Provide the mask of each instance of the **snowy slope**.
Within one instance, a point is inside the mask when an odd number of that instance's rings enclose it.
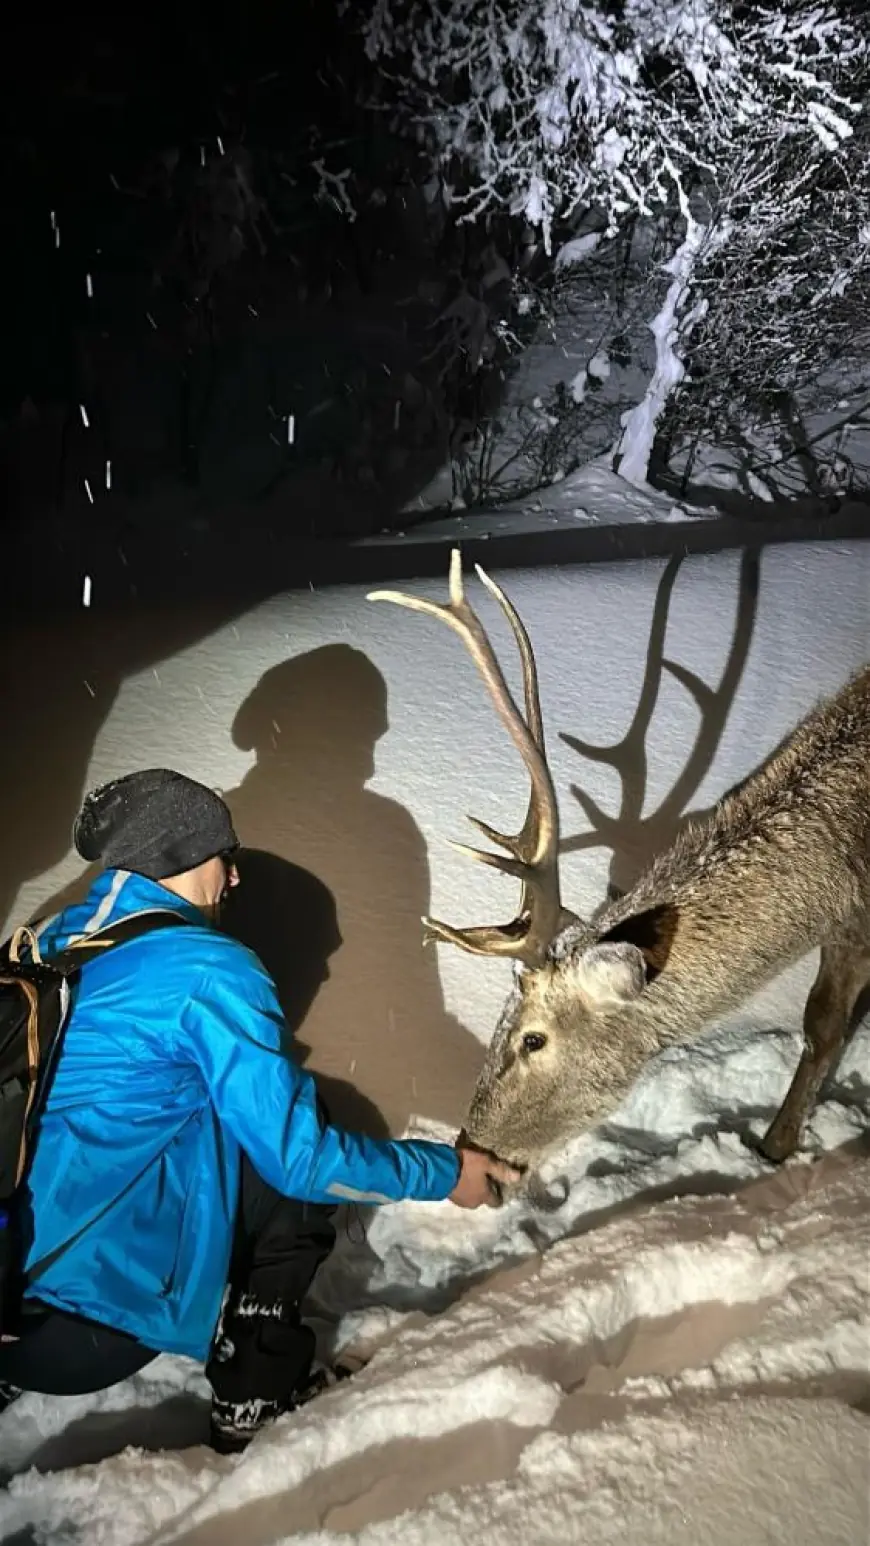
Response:
[[[773,1175],[741,1141],[746,1130],[760,1131],[782,1097],[798,1054],[800,1013],[814,963],[805,962],[695,1044],[660,1056],[607,1127],[580,1140],[544,1172],[549,1192],[482,1215],[411,1203],[352,1218],[317,1290],[322,1343],[371,1360],[355,1379],[261,1438],[240,1461],[219,1460],[202,1447],[206,1388],[195,1366],[165,1358],[116,1391],[64,1402],[28,1395],[0,1418],[0,1468],[16,1474],[0,1504],[0,1539],[57,1546],[268,1546],[339,1539],[427,1546],[485,1538],[496,1546],[669,1542],[673,1546],[866,1546],[870,1539],[870,1156],[870,1021],[859,1027],[810,1126],[802,1156]],[[95,742],[88,782],[161,759],[248,795],[243,811],[266,809],[276,852],[299,856],[335,887],[345,942],[303,1034],[317,1049],[321,1026],[333,1026],[332,1058],[375,1097],[379,1048],[387,1090],[401,1052],[387,1038],[379,981],[396,947],[385,887],[382,936],[363,932],[364,884],[355,890],[334,796],[349,823],[357,808],[314,757],[309,783],[293,784],[310,743],[329,745],[338,722],[309,723],[280,757],[280,728],[253,740],[229,729],[266,674],[286,660],[348,638],[375,663],[389,689],[389,728],[379,724],[374,780],[382,804],[359,806],[379,847],[397,829],[396,871],[411,852],[399,805],[424,836],[430,870],[420,908],[460,921],[505,914],[513,899],[498,879],[455,858],[436,838],[463,834],[458,814],[469,807],[497,825],[521,815],[526,793],[512,755],[448,630],[372,606],[353,590],[275,601],[121,687]],[[551,753],[566,826],[566,895],[584,911],[668,833],[667,795],[690,762],[700,723],[696,703],[665,671],[645,735],[613,763],[581,760],[557,732],[608,745],[629,731],[651,661],[666,578],[661,563],[585,570],[511,573],[508,584],[537,642]],[[803,710],[870,654],[870,556],[864,544],[765,551],[756,607],[738,608],[749,575],[736,554],[686,561],[669,596],[666,654],[716,686],[730,657],[738,614],[746,661],[684,797],[697,810],[756,764]],[[479,1050],[504,991],[504,969],[443,949],[436,958],[444,1004]],[[448,1125],[421,1027],[404,1070],[416,1069],[410,1127],[448,1133],[468,1092],[464,1073],[450,1093]],[[332,830],[317,843],[293,812],[291,795],[315,790],[314,774],[326,779]],[[38,907],[78,869],[72,857],[22,886],[15,911]],[[571,791],[575,783],[601,807],[593,842]],[[354,1042],[371,1002],[371,1037]],[[356,1006],[356,1021],[341,1016],[342,991]],[[407,992],[422,1005],[421,982],[410,973]],[[635,777],[642,748],[650,758],[645,781]]]
[[[0,1539],[29,1527],[36,1541],[94,1546],[225,1546],[323,1542],[349,1536],[366,1545],[433,1546],[483,1537],[499,1546],[554,1546],[558,1542],[723,1546],[738,1537],[748,1546],[787,1540],[795,1546],[865,1546],[869,1524],[870,1376],[867,1264],[870,1253],[870,1161],[841,1154],[726,1196],[686,1198],[619,1214],[476,1286],[436,1318],[418,1315],[382,1337],[380,1349],[357,1377],[262,1437],[239,1461],[220,1460],[199,1447],[168,1455],[131,1450],[99,1465],[18,1476],[0,1504]],[[152,1407],[151,1444],[159,1440],[161,1418],[178,1398],[180,1368],[165,1360],[112,1397],[92,1402],[91,1448],[105,1448],[112,1409],[117,1439],[127,1430],[142,1443],[141,1407]],[[4,1455],[23,1454],[62,1421],[50,1402],[30,1397],[0,1421]],[[81,1401],[67,1431],[69,1456],[86,1453]],[[44,1441],[43,1464],[64,1464],[63,1445]]]
[[[640,490],[613,471],[606,456],[589,461],[547,488],[525,498],[489,509],[462,511],[427,520],[402,534],[404,542],[421,543],[437,538],[456,542],[471,536],[495,538],[503,534],[536,533],[578,525],[627,525],[719,519],[722,513],[716,508],[697,508],[652,488]],[[395,533],[386,533],[359,541],[361,547],[381,547],[395,544]]]

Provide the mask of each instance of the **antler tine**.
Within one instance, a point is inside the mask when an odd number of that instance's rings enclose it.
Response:
[[[539,965],[564,916],[560,900],[558,870],[559,821],[556,794],[545,756],[537,674],[532,646],[522,621],[506,594],[478,565],[477,575],[507,616],[521,655],[527,720],[523,717],[514,700],[486,632],[465,598],[460,551],[454,548],[451,555],[448,604],[386,590],[369,593],[369,600],[383,600],[442,619],[460,636],[474,662],[501,718],[523,759],[531,780],[531,794],[525,822],[516,837],[502,834],[475,818],[470,818],[483,834],[513,855],[511,860],[454,844],[473,857],[521,880],[522,894],[518,916],[509,924],[457,930],[431,919],[424,920],[429,936],[448,940],[473,953],[518,957],[528,965]]]
[[[480,565],[476,563],[475,570],[480,580],[498,602],[509,621],[521,656],[526,714],[528,727],[539,750],[544,755],[544,740],[537,668],[530,639],[523,623],[508,596]]]
[[[451,848],[465,856],[522,881],[527,878],[528,865],[521,859],[517,857],[508,858],[501,855],[495,855],[483,850],[477,849],[449,839]]]
[[[542,757],[546,760],[537,668],[530,639],[523,623],[508,596],[480,565],[475,564],[476,571],[481,581],[498,602],[510,623],[521,657],[527,726]],[[473,818],[474,824],[493,841],[519,856],[536,850],[539,836],[537,825],[539,814],[533,786],[525,819],[519,833],[514,837],[506,837]]]
[[[533,968],[540,965],[540,960],[533,948],[527,946],[525,921],[519,918],[510,924],[474,926],[463,928],[456,928],[424,915],[423,919],[423,945],[438,940],[453,944],[471,954],[519,959],[525,964]]]

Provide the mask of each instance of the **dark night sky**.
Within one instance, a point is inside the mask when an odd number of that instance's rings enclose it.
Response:
[[[299,543],[348,539],[408,523],[403,507],[435,471],[445,453],[442,407],[420,383],[432,371],[432,310],[421,285],[443,261],[413,188],[420,175],[414,152],[360,104],[370,75],[353,22],[330,0],[232,0],[221,5],[186,2],[142,11],[115,6],[55,20],[46,7],[21,9],[6,26],[0,66],[0,121],[6,202],[5,281],[0,290],[0,507],[7,557],[20,540],[24,569],[51,570],[59,597],[71,595],[71,576],[93,573],[99,594],[178,592],[188,572],[202,588],[235,582],[240,563],[258,579],[262,554],[281,544],[295,564]],[[334,172],[351,167],[360,214],[356,224],[321,199],[313,163],[321,155]],[[256,217],[241,216],[242,252],[211,262],[237,228],[233,199],[249,173]],[[397,434],[395,383],[410,380],[417,397],[404,402]],[[304,421],[297,441],[287,432],[298,413]]]
[[[82,311],[81,270],[92,264],[95,235],[111,249],[101,255],[117,269],[137,267],[143,235],[133,220],[127,232],[120,228],[110,174],[123,184],[138,180],[146,163],[164,147],[239,133],[289,149],[312,121],[327,127],[341,105],[320,69],[343,54],[349,33],[329,6],[306,0],[265,3],[194,4],[188,3],[144,10],[116,6],[83,17],[69,8],[59,16],[48,6],[17,7],[14,19],[6,21],[0,71],[0,121],[5,169],[6,221],[1,418],[16,410],[24,395],[53,394],[65,382],[65,331]],[[49,228],[49,211],[56,210],[65,261],[59,265]]]

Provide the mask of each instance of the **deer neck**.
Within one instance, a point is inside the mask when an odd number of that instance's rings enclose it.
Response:
[[[805,920],[785,907],[772,914],[758,905],[758,899],[742,893],[731,895],[727,886],[714,887],[701,877],[694,886],[660,885],[649,875],[599,916],[596,925],[598,937],[626,938],[639,945],[649,964],[649,985],[628,1012],[651,1050],[693,1039],[714,1019],[737,1008],[775,976],[806,954],[815,942]]]

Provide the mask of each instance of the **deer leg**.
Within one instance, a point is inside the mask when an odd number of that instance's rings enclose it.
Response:
[[[870,979],[870,955],[867,950],[867,925],[865,920],[862,943],[851,940],[823,946],[818,974],[807,1001],[803,1021],[804,1050],[784,1102],[760,1145],[761,1154],[772,1161],[780,1162],[791,1156],[798,1144],[803,1124],[811,1112],[820,1089],[842,1047],[857,1000]]]

